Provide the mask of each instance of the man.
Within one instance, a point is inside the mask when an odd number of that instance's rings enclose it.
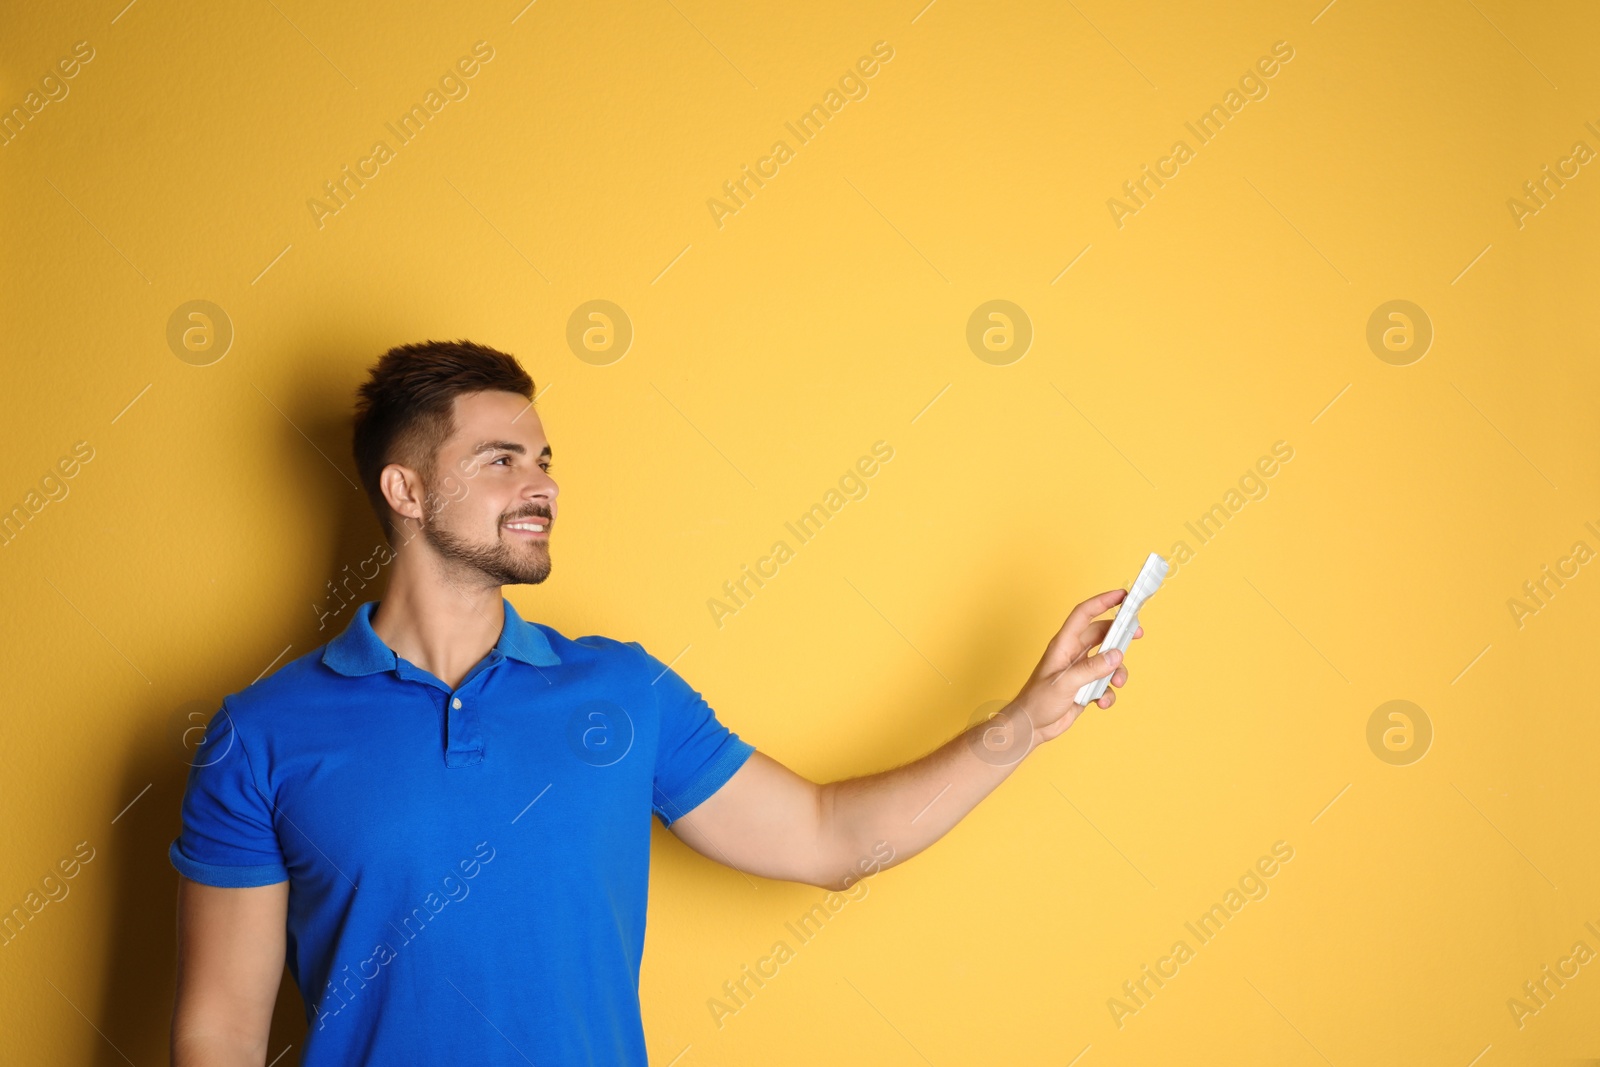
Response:
[[[1082,684],[1109,674],[1115,687],[1127,681],[1117,653],[1088,656],[1110,624],[1093,620],[1125,596],[1116,589],[1077,604],[1016,698],[1001,713],[916,762],[878,775],[818,785],[790,771],[723,726],[699,693],[640,644],[596,636],[569,638],[547,625],[523,621],[501,593],[506,584],[539,584],[551,573],[550,538],[558,510],[551,448],[532,402],[533,382],[510,355],[464,341],[401,346],[383,355],[360,390],[353,442],[357,470],[393,549],[386,594],[352,610],[342,634],[223,701],[193,762],[170,860],[179,872],[178,981],[172,1036],[175,1067],[265,1064],[271,1015],[285,959],[307,1005],[306,1067],[408,1064],[646,1064],[637,985],[644,941],[651,813],[694,851],[744,872],[840,890],[931,845],[997,786],[1035,745],[1059,735],[1085,710],[1073,698]]]

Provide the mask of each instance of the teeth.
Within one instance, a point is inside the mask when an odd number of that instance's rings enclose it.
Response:
[[[546,528],[544,525],[531,523],[508,523],[508,528],[527,530],[533,532],[543,532]]]

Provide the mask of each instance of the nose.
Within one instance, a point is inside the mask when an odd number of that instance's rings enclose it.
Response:
[[[547,472],[539,468],[534,468],[534,474],[525,488],[523,499],[530,503],[540,503],[552,510],[560,489],[553,477]]]

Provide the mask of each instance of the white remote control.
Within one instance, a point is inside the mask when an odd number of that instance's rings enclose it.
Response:
[[[1114,647],[1125,654],[1138,627],[1138,613],[1143,605],[1160,587],[1169,570],[1169,564],[1157,553],[1150,553],[1134,582],[1128,588],[1128,593],[1118,609],[1105,638],[1100,646],[1100,653]],[[1085,684],[1078,692],[1075,699],[1077,704],[1086,706],[1103,695],[1110,681],[1110,675]]]

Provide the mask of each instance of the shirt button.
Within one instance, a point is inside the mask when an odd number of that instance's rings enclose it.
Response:
[[[459,710],[462,706],[462,702],[459,698],[455,698],[452,702],[452,707]]]

